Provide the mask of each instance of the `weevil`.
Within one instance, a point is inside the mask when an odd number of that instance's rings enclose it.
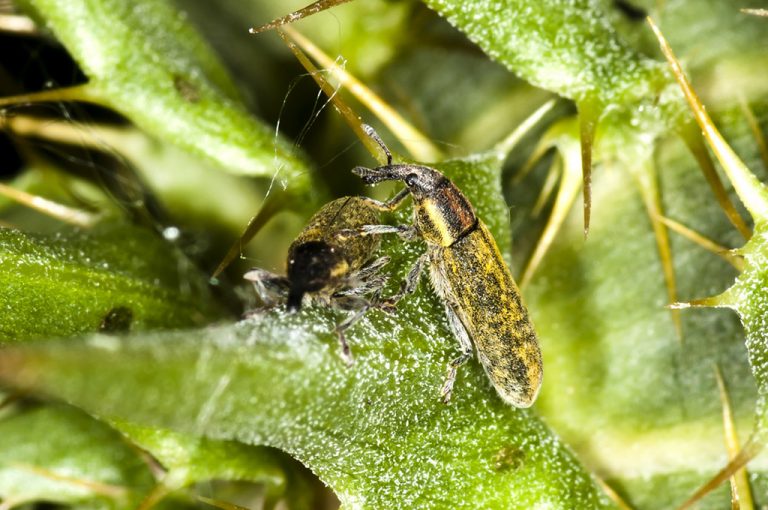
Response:
[[[387,164],[376,168],[357,167],[352,170],[368,185],[390,180],[404,181],[406,188],[381,207],[391,210],[399,206],[408,194],[414,202],[413,224],[404,226],[368,225],[356,230],[362,237],[388,233],[397,233],[404,237],[417,236],[425,241],[427,248],[408,275],[400,293],[392,302],[415,290],[424,266],[428,265],[432,287],[444,305],[450,328],[460,344],[461,354],[450,363],[440,394],[446,404],[450,399],[458,369],[472,357],[474,344],[480,361],[493,385],[503,400],[517,407],[526,408],[534,403],[541,385],[543,372],[541,353],[534,328],[521,298],[519,290],[489,230],[477,216],[469,200],[447,177],[434,168],[412,164],[392,164],[392,154],[372,127],[364,126],[366,132],[381,148],[387,158]]]
[[[256,267],[245,274],[244,278],[252,282],[258,295],[267,307],[272,307],[284,301],[288,310],[293,312],[300,310],[303,304],[314,304],[352,311],[351,315],[336,326],[335,331],[338,337],[344,359],[350,364],[353,359],[344,332],[362,317],[370,308],[375,307],[391,311],[391,302],[380,299],[380,293],[387,279],[381,272],[382,267],[390,261],[388,257],[373,258],[379,244],[379,239],[363,236],[346,236],[344,233],[378,221],[379,202],[363,197],[342,197],[325,205],[311,217],[307,225],[291,244],[288,251],[286,276],[278,275]],[[256,315],[257,311],[247,315]]]

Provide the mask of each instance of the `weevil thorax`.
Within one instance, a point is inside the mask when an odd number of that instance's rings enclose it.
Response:
[[[460,190],[447,178],[439,172],[429,167],[412,166],[413,171],[407,174],[403,180],[409,188],[414,201],[414,217],[416,225],[422,237],[427,243],[446,247],[451,245],[475,228],[477,224],[477,218],[470,203]]]

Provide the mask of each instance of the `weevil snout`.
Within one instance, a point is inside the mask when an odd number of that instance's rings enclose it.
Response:
[[[352,173],[360,177],[364,183],[370,185],[389,180],[400,180],[401,178],[399,175],[388,170],[392,167],[386,166],[374,168],[358,167],[352,168]]]
[[[353,168],[352,172],[360,177],[364,183],[371,185],[390,180],[399,180],[404,182],[415,196],[422,196],[428,194],[441,186],[447,180],[442,174],[431,168],[417,165],[405,164],[397,164],[395,165],[387,165],[374,168],[358,167]]]

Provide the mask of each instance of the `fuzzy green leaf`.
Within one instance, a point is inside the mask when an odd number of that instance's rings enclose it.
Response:
[[[17,505],[22,503],[43,501],[95,508],[118,508],[135,507],[154,482],[146,465],[129,445],[117,432],[75,409],[62,406],[50,406],[21,412],[0,420],[0,500],[5,505]]]
[[[51,236],[25,233],[10,229],[0,229],[0,302],[4,303],[3,321],[0,325],[0,341],[7,343],[42,337],[61,337],[99,330],[116,332],[129,329],[168,328],[201,325],[224,316],[222,308],[213,299],[208,289],[206,279],[192,263],[156,233],[125,225],[101,225],[90,231],[72,231]]]
[[[557,508],[601,508],[595,487],[570,453],[531,412],[513,409],[497,398],[477,364],[461,375],[453,406],[444,406],[437,397],[444,366],[454,351],[450,334],[424,319],[421,327],[406,327],[389,318],[371,319],[370,334],[352,334],[357,364],[348,370],[336,354],[335,339],[326,332],[333,326],[328,314],[318,310],[292,317],[275,314],[259,322],[194,332],[139,335],[122,339],[101,336],[2,352],[0,367],[5,381],[73,401],[90,412],[227,440],[272,446],[285,450],[307,465],[335,490],[344,504],[351,508],[381,508],[401,505],[440,508],[446,500],[457,508],[495,507],[528,508],[546,502]],[[422,306],[411,310],[433,312],[438,304],[422,298]],[[184,399],[168,398],[179,393]]]
[[[739,313],[746,332],[746,345],[750,355],[750,361],[757,384],[760,398],[758,410],[760,414],[759,431],[763,435],[768,434],[768,322],[768,253],[768,236],[764,223],[755,232],[749,243],[741,250],[744,254],[746,263],[744,271],[739,277],[735,285],[728,290],[728,295],[737,296],[736,308]]]
[[[754,411],[755,389],[737,316],[728,310],[682,310],[682,339],[676,333],[657,246],[651,222],[631,171],[634,165],[655,164],[665,208],[664,214],[728,245],[738,245],[741,240],[709,193],[708,185],[682,144],[669,141],[662,146],[663,157],[652,161],[637,139],[624,143],[626,159],[621,164],[607,165],[594,184],[595,212],[588,240],[583,239],[581,211],[577,205],[570,213],[533,280],[524,291],[541,340],[547,377],[536,408],[578,453],[585,463],[612,484],[634,508],[664,508],[677,506],[726,462],[721,409],[713,368],[719,366],[725,377],[742,439],[750,430]],[[671,232],[671,245],[680,301],[716,294],[732,282],[737,272],[726,261]],[[701,508],[720,509],[730,501],[726,486],[704,500]],[[512,201],[527,209],[534,201],[523,186],[512,192]],[[765,463],[752,465],[753,472],[765,473]],[[530,248],[523,243],[516,255],[523,258]]]
[[[306,174],[306,166],[291,147],[271,129],[248,114],[239,100],[231,80],[206,43],[180,13],[167,1],[142,0],[128,3],[116,0],[60,2],[45,0],[26,0],[27,4],[66,47],[89,78],[88,92],[96,100],[114,108],[157,137],[168,140],[232,173],[257,176],[271,176],[277,173],[281,179],[292,179],[292,186],[303,187],[294,180]]]
[[[608,104],[653,97],[667,81],[664,77],[664,66],[657,62],[643,57],[621,40],[615,32],[604,9],[604,2],[597,0],[564,1],[560,0],[533,1],[519,0],[489,1],[426,0],[426,4],[462,31],[489,55],[532,84],[578,101],[587,100]]]
[[[168,472],[161,483],[170,491],[198,482],[216,479],[225,480],[257,481],[266,483],[272,493],[277,494],[284,490],[286,481],[278,452],[265,448],[254,447],[231,441],[215,441],[191,435],[182,434],[166,429],[155,427],[145,427],[122,421],[116,421],[111,424],[128,437],[136,444],[151,453]]]

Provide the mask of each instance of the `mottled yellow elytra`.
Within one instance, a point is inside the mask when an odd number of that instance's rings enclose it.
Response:
[[[391,155],[381,139],[370,126],[364,126],[367,133],[377,142],[388,157],[387,165],[374,168],[357,167],[352,171],[370,185],[389,180],[402,180],[407,187],[382,207],[391,210],[397,207],[408,194],[414,200],[414,223],[408,226],[368,225],[362,230],[366,235],[389,233],[421,237],[427,243],[427,250],[419,259],[407,278],[403,291],[392,302],[416,289],[422,267],[428,263],[432,286],[444,304],[451,329],[461,345],[461,355],[449,363],[448,372],[440,394],[448,403],[455,382],[457,369],[472,357],[474,343],[480,361],[493,385],[503,400],[517,407],[530,407],[535,400],[541,385],[543,373],[541,354],[535,331],[516,284],[502,257],[494,239],[484,224],[476,215],[469,201],[457,187],[440,172],[430,167],[408,164],[392,164]]]

